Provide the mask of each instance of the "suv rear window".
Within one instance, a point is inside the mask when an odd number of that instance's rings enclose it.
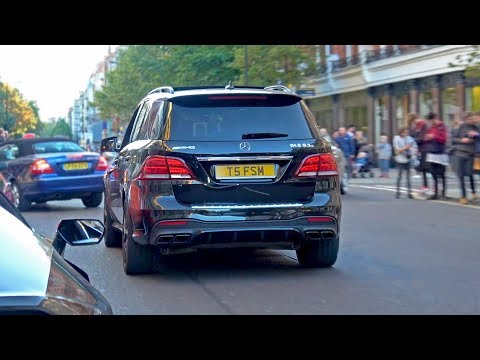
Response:
[[[201,95],[180,97],[172,99],[173,104],[170,119],[169,133],[165,137],[171,140],[194,141],[241,141],[244,134],[259,133],[279,133],[288,135],[278,138],[282,140],[289,139],[307,139],[313,137],[298,98],[291,96],[279,95],[211,95],[205,96]]]

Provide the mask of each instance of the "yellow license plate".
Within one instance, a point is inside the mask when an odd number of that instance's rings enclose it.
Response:
[[[63,165],[63,169],[68,171],[73,170],[84,170],[88,169],[88,163],[86,162],[76,162],[72,163],[68,163]]]
[[[275,168],[274,164],[252,164],[236,165],[231,165],[219,165],[215,166],[215,175],[217,179],[224,179],[247,178],[275,178]]]

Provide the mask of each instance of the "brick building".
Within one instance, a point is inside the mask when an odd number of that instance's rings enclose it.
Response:
[[[466,54],[473,49],[468,45],[317,45],[318,74],[308,79],[303,87],[315,89],[315,95],[306,98],[319,126],[333,130],[340,126],[353,124],[364,131],[370,141],[375,142],[382,132],[392,137],[401,126],[406,125],[406,115],[412,111],[424,116],[430,111],[438,112],[449,126],[466,110],[480,111],[480,79],[467,79],[459,68],[449,66],[449,62],[454,62],[457,55]]]

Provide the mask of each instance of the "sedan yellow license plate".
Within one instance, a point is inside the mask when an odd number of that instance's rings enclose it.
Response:
[[[215,166],[215,174],[217,179],[228,179],[249,178],[253,179],[266,178],[275,178],[275,164],[248,164],[236,165],[231,165],[219,165]]]
[[[63,169],[67,171],[76,170],[84,170],[88,169],[88,163],[86,162],[76,162],[72,163],[67,163],[63,165]]]

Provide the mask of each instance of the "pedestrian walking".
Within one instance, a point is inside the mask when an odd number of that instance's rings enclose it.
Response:
[[[426,154],[426,161],[431,174],[434,180],[434,195],[428,199],[438,199],[438,182],[442,180],[442,197],[446,197],[446,179],[445,175],[446,167],[449,163],[449,158],[446,152],[446,146],[448,135],[448,131],[446,126],[436,113],[430,112],[427,117],[428,127],[423,139],[423,148]]]
[[[358,154],[360,149],[361,148],[368,143],[366,138],[364,137],[363,132],[363,131],[358,130],[357,132],[356,130],[353,140],[355,151],[355,157],[359,155]]]
[[[398,135],[395,136],[393,140],[393,146],[395,153],[395,161],[397,165],[398,171],[396,187],[396,198],[400,198],[400,185],[403,173],[405,173],[406,177],[407,186],[408,194],[408,198],[413,199],[411,192],[411,184],[410,173],[411,165],[414,159],[417,155],[418,147],[415,141],[409,134],[409,130],[407,127],[403,127],[398,131]]]
[[[336,139],[335,139],[339,147],[343,152],[346,161],[346,165],[347,175],[349,179],[352,174],[352,166],[353,160],[355,156],[355,151],[353,139],[346,131],[346,127],[340,127],[338,133],[339,133]]]
[[[379,141],[376,146],[377,156],[381,173],[380,178],[389,178],[389,173],[390,165],[392,154],[392,147],[388,140],[388,136],[382,135]]]
[[[426,161],[426,157],[427,153],[425,150],[425,144],[424,137],[432,123],[419,118],[417,114],[412,113],[408,115],[412,120],[412,124],[413,130],[411,130],[411,135],[414,139],[418,147],[419,155],[419,165],[414,169],[422,174],[423,180],[423,185],[419,191],[424,194],[429,190],[428,184],[427,175],[429,171],[429,165]],[[413,121],[415,121],[414,125],[413,127]]]
[[[462,197],[458,200],[462,204],[467,204],[468,202],[465,183],[465,177],[469,177],[472,200],[479,199],[475,189],[475,184],[473,175],[475,151],[475,146],[480,140],[480,128],[475,123],[476,121],[474,112],[468,112],[464,118],[464,122],[454,133],[452,140],[453,153],[456,159],[456,173],[460,182]]]
[[[458,162],[457,154],[455,152],[455,145],[453,141],[458,131],[458,130],[463,123],[463,121],[459,119],[455,119],[450,130],[449,137],[447,143],[447,152],[450,158],[450,165],[454,173],[457,174],[459,160]]]

